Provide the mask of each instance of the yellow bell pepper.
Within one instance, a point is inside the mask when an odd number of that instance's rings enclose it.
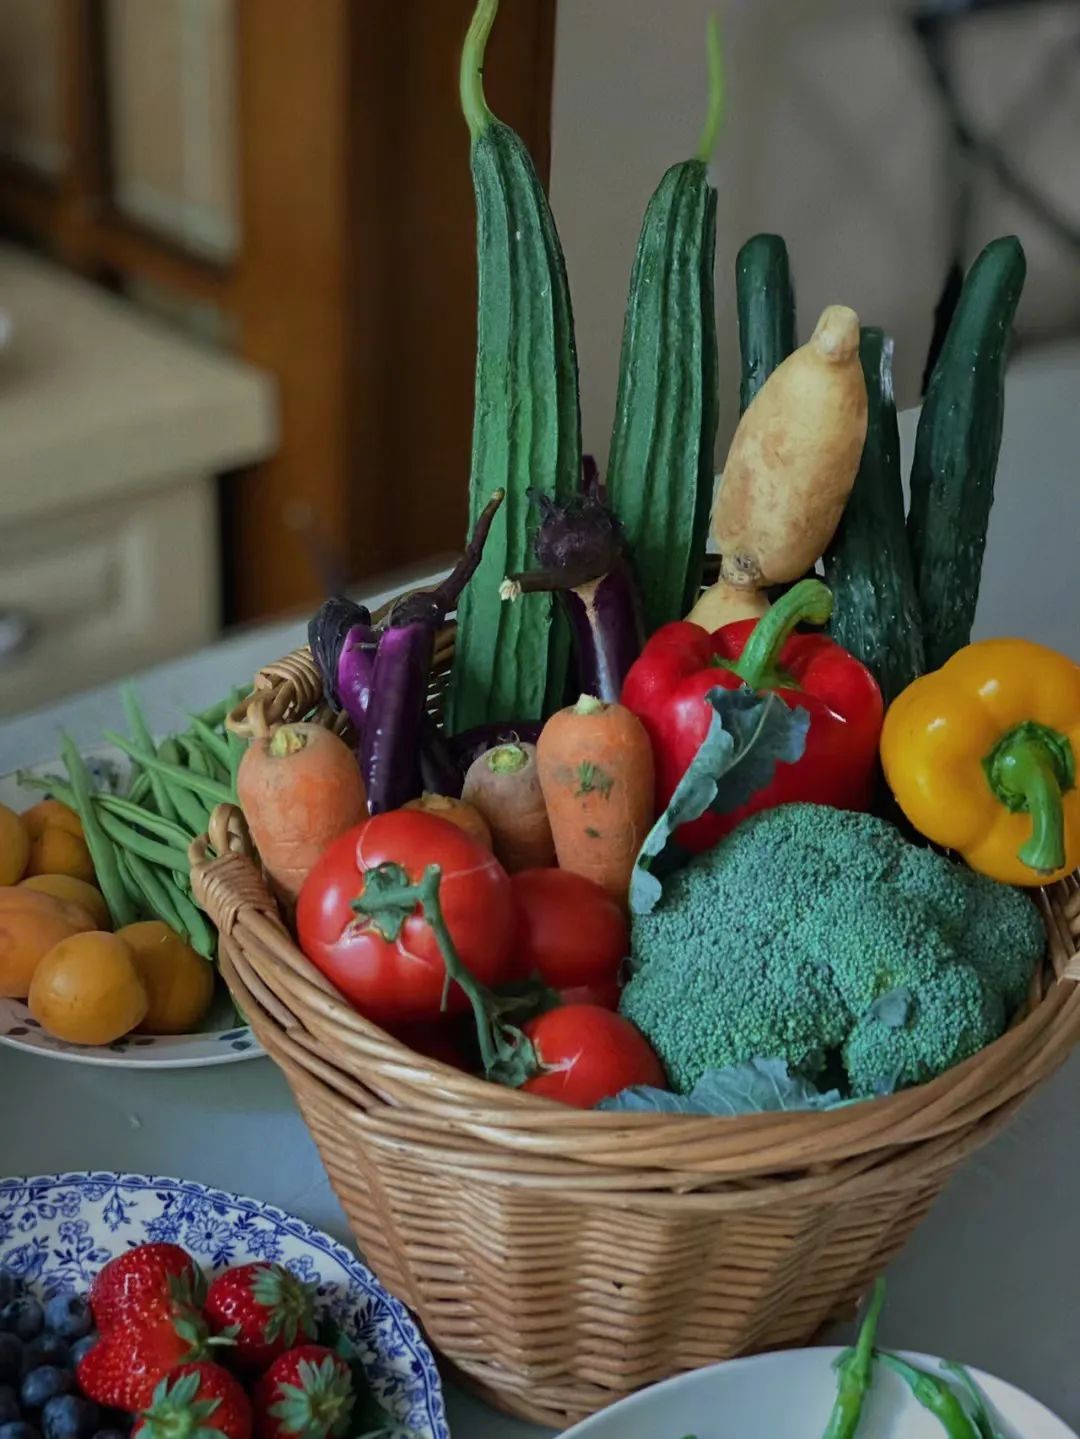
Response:
[[[1080,792],[1076,788],[1076,761],[1080,751],[1080,666],[1046,647],[1020,639],[995,639],[974,643],[957,652],[942,668],[915,681],[897,697],[886,714],[880,745],[885,777],[908,820],[931,841],[960,853],[971,867],[1002,882],[1028,886],[1051,883],[1080,865]]]

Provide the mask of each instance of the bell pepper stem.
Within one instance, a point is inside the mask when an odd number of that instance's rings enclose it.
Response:
[[[830,619],[833,606],[832,593],[823,582],[814,578],[805,578],[794,585],[757,622],[748,639],[741,655],[731,668],[750,688],[756,691],[784,685],[780,662],[781,652],[797,626],[803,623],[823,625]]]
[[[1051,874],[1065,865],[1063,793],[1075,785],[1075,762],[1071,745],[1067,737],[1047,726],[1029,720],[1006,732],[983,763],[990,786],[996,796],[1010,811],[1028,813],[1032,823],[1032,834],[1018,850],[1018,856],[1024,864],[1040,874]]]

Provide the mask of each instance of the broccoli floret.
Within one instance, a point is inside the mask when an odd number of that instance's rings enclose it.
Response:
[[[1046,932],[1041,918],[1032,900],[1023,892],[963,868],[961,873],[966,889],[967,906],[964,926],[956,938],[957,955],[980,974],[988,985],[1002,996],[1008,1018],[1012,1016],[1025,1001],[1033,975],[1045,952]]]
[[[884,1085],[919,1083],[975,1052],[998,1035],[1022,996],[1044,946],[1040,923],[1028,899],[932,852],[909,844],[891,824],[867,815],[800,803],[772,809],[743,823],[714,850],[696,857],[665,883],[663,897],[652,914],[634,917],[631,942],[633,973],[619,1007],[651,1040],[677,1089],[689,1090],[705,1070],[757,1058],[783,1058],[793,1070],[815,1079],[841,1050],[854,1094],[875,1093]]]
[[[963,963],[952,963],[924,982],[911,995],[903,1024],[889,1023],[872,1008],[857,1020],[843,1048],[843,1060],[853,1096],[868,1097],[926,1081],[976,1053],[1003,1032],[1005,1014],[1002,997],[989,991],[978,974]]]

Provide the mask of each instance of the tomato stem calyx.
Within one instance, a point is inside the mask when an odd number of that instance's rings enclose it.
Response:
[[[531,1057],[533,1047],[517,1028],[501,1022],[499,1001],[485,985],[474,976],[461,960],[444,917],[440,896],[442,874],[439,865],[427,865],[418,883],[412,883],[402,866],[391,862],[374,867],[366,872],[363,892],[351,905],[356,912],[370,919],[388,941],[396,940],[406,919],[419,908],[434,936],[447,973],[442,1002],[445,1010],[450,983],[457,983],[467,996],[472,1007],[485,1074],[491,1076],[495,1070],[516,1074],[519,1065]],[[520,1079],[507,1079],[500,1082],[521,1083],[529,1076],[525,1072]]]

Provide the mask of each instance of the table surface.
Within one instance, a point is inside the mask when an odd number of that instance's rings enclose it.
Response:
[[[890,1293],[881,1336],[889,1345],[946,1354],[998,1374],[1037,1395],[1080,1431],[1080,1311],[1073,1211],[1080,1181],[1076,1115],[1080,1110],[1080,1054],[1028,1103],[1013,1127],[966,1166],[890,1271]],[[131,1072],[80,1066],[0,1048],[0,1173],[16,1176],[92,1167],[178,1175],[269,1201],[349,1242],[346,1222],[282,1076],[268,1059],[195,1071]],[[287,622],[234,637],[209,651],[150,671],[138,682],[153,727],[171,729],[179,713],[208,705],[262,664],[302,642],[302,624]],[[61,723],[81,745],[95,742],[104,726],[123,724],[116,690],[106,688],[0,726],[0,772],[55,755]],[[545,1431],[506,1419],[448,1385],[449,1422],[457,1439],[522,1439]]]

